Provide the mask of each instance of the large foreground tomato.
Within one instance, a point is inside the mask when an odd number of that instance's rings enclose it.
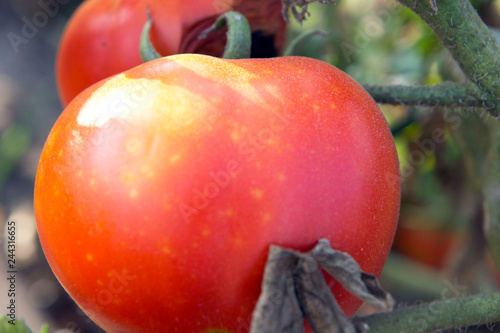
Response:
[[[136,66],[142,63],[139,51],[140,34],[147,19],[147,6],[154,20],[151,32],[152,43],[162,56],[191,52],[221,56],[225,46],[224,32],[215,34],[202,41],[198,40],[199,33],[212,24],[218,15],[230,9],[238,10],[248,17],[252,31],[260,31],[265,35],[276,36],[276,46],[280,48],[284,39],[285,22],[281,16],[281,0],[102,0],[87,0],[76,11],[69,22],[62,37],[57,55],[56,72],[59,93],[63,105],[67,105],[76,95],[89,86],[105,78]]]
[[[152,61],[94,85],[75,98],[61,115],[51,132],[42,153],[35,185],[35,209],[40,239],[51,267],[66,290],[97,323],[109,332],[246,332],[258,296],[269,244],[276,244],[299,250],[309,250],[321,238],[327,238],[334,248],[349,252],[366,272],[380,274],[393,240],[399,211],[400,193],[398,160],[391,133],[381,112],[366,91],[343,72],[323,62],[299,57],[264,59],[225,60],[201,55],[177,55]],[[330,278],[329,283],[344,310],[351,315],[361,303]]]

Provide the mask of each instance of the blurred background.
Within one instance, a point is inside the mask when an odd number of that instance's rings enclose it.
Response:
[[[469,113],[455,114],[453,109],[382,106],[393,132],[400,157],[403,182],[403,194],[400,224],[394,247],[380,281],[402,305],[497,290],[500,282],[500,276],[488,251],[482,227],[484,220],[481,199],[470,171],[471,154],[466,137],[474,137],[474,133],[463,133],[468,128],[484,121]],[[58,8],[58,12],[17,44],[12,44],[13,33],[22,36],[25,22],[42,10],[37,0],[1,0],[0,5],[0,102],[0,230],[4,230],[7,221],[16,221],[17,313],[36,333],[43,323],[49,323],[52,329],[68,329],[75,332],[102,332],[76,306],[57,282],[46,261],[38,241],[33,210],[33,185],[40,153],[50,129],[62,110],[55,84],[54,65],[58,42],[67,21],[81,1],[71,0]],[[314,4],[309,7],[311,16],[304,24],[292,23],[287,32],[289,41],[305,30],[322,29],[329,33],[328,37],[314,36],[306,39],[297,46],[295,54],[321,59],[342,69],[362,83],[377,84],[435,84],[445,81],[460,81],[464,78],[459,68],[428,27],[412,12],[391,0],[340,0],[337,5]],[[482,0],[473,2],[485,22],[494,29],[500,27],[500,1]],[[5,240],[3,232],[1,266],[6,267]],[[0,300],[6,299],[7,284],[0,284]],[[435,130],[444,132],[444,140],[433,140]],[[491,327],[476,327],[468,331],[491,331]],[[372,309],[363,306],[358,314],[372,313]]]

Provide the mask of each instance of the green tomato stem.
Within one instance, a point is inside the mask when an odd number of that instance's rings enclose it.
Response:
[[[147,62],[156,59],[161,58],[161,56],[156,50],[152,44],[149,37],[152,24],[153,20],[151,16],[149,11],[149,7],[147,7],[147,11],[148,19],[144,26],[141,34],[140,43],[140,52],[141,58],[143,62]]]
[[[475,108],[483,106],[483,101],[470,91],[478,88],[476,85],[468,81],[464,83],[456,83],[446,82],[441,84],[429,86],[416,86],[394,85],[390,86],[370,85],[363,86],[378,103],[397,105],[434,106],[463,107],[468,107]]]
[[[481,101],[482,107],[489,111],[494,117],[499,117],[500,113],[500,76],[500,46],[476,12],[469,0],[439,0],[439,10],[437,14],[432,8],[434,1],[399,0],[399,2],[413,10],[429,25],[460,66],[472,84],[468,86],[468,94],[472,94]]]
[[[452,328],[459,328],[474,325],[489,324],[500,321],[500,293],[493,294],[468,296],[453,299],[434,301],[430,303],[417,305],[395,310],[391,312],[382,313],[353,319],[355,323],[366,323],[370,328],[369,333],[385,332],[383,333],[402,332],[410,333],[431,332]]]
[[[213,25],[204,31],[199,37],[199,39],[203,39],[211,33],[221,29],[227,25],[228,29],[227,36],[227,41],[223,55],[223,59],[242,59],[250,57],[251,49],[251,33],[249,24],[246,18],[240,13],[233,11],[229,11],[218,17]]]

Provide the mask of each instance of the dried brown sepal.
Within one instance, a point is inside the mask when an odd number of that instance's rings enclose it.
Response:
[[[385,311],[392,310],[394,303],[392,296],[381,288],[375,276],[362,271],[358,263],[347,253],[335,250],[330,247],[329,242],[325,239],[321,239],[315,247],[310,252],[318,263],[320,267],[330,274],[350,292],[377,309]]]
[[[254,311],[250,331],[252,333],[304,333],[303,315],[295,291],[295,287],[293,273],[299,259],[299,254],[293,251],[275,246],[271,246],[269,252],[267,263],[264,274],[261,294]]]
[[[319,2],[323,4],[326,4],[330,2],[335,3],[335,0],[282,0],[282,13],[283,17],[286,22],[290,23],[289,11],[291,10],[293,16],[300,24],[311,15],[308,11],[308,4],[315,2]]]
[[[331,249],[327,240],[323,239],[308,253],[302,253],[271,245],[263,278],[262,291],[253,314],[250,333],[304,333],[303,319],[305,316],[315,333],[353,333],[366,331],[367,327],[360,325],[354,326],[341,309],[326,282],[320,268],[331,275],[349,291],[376,308],[384,310],[392,309],[394,302],[391,296],[381,289],[375,276],[361,271],[360,267],[349,254]]]
[[[300,259],[295,270],[296,280],[296,291],[304,314],[314,332],[319,333],[356,333],[354,325],[343,312],[329,288],[320,270],[316,261],[313,257],[307,255]]]

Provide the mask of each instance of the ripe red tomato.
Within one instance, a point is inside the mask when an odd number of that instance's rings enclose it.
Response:
[[[203,41],[198,40],[199,33],[213,23],[216,16],[230,9],[238,10],[248,17],[252,31],[261,31],[266,35],[276,35],[275,43],[277,47],[281,47],[284,39],[285,22],[281,16],[281,0],[264,1],[256,0],[130,0],[87,0],[78,9],[69,21],[61,39],[56,62],[56,72],[59,94],[63,105],[67,105],[76,95],[89,86],[105,78],[136,66],[142,63],[139,51],[140,34],[147,19],[146,9],[148,5],[154,21],[151,31],[151,40],[156,49],[164,56],[179,53],[200,53],[218,56],[222,54],[225,44],[224,32],[213,34]]]
[[[311,249],[320,238],[327,238],[334,248],[350,253],[365,271],[379,275],[392,244],[398,218],[400,199],[399,165],[391,132],[377,105],[365,90],[346,74],[332,66],[314,59],[295,57],[260,59],[226,60],[207,56],[184,54],[154,60],[94,85],[72,101],[55,124],[42,152],[35,184],[35,210],[40,240],[52,269],[69,294],[101,327],[110,332],[137,332],[152,331],[175,332],[246,332],[258,297],[269,244],[274,244],[305,251]],[[352,315],[361,302],[330,278],[329,284],[347,314]]]

